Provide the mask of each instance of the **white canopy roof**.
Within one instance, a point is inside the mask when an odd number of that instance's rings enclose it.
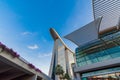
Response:
[[[84,44],[93,40],[98,39],[98,37],[99,29],[102,17],[100,17],[98,18],[86,25],[81,28],[80,28],[77,30],[65,36],[66,39],[68,39],[73,42],[77,45],[79,46]]]

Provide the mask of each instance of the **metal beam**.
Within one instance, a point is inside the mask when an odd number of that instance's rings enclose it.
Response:
[[[8,75],[4,75],[4,74],[0,76],[0,80],[9,80],[19,77],[23,75],[25,75],[25,73],[21,72],[17,73],[15,73]]]
[[[4,68],[0,68],[0,73],[2,73],[12,69],[12,67],[7,68],[9,67],[6,68],[5,66]]]

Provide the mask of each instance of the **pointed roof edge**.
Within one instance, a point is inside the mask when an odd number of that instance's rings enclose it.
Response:
[[[67,49],[74,54],[74,52],[67,46],[59,35],[55,30],[54,28],[50,28],[49,30],[51,35],[55,42],[56,39],[60,39],[60,40],[65,47],[65,49]]]
[[[89,28],[89,27],[93,27],[93,24],[98,26],[94,26],[95,27],[94,30],[97,32],[95,33],[97,35],[95,38],[99,38],[99,35],[98,34],[99,34],[100,25],[103,17],[103,16],[99,16],[97,19],[95,19],[82,27],[81,27],[80,28],[68,34],[68,35],[64,36],[64,38],[65,38],[69,40],[78,46],[80,46],[82,42],[82,45],[88,43],[88,41],[83,43],[83,40],[82,41],[80,39],[82,39],[83,36],[81,38],[79,38],[76,36],[75,35],[78,35],[78,34],[84,35],[83,33],[85,33],[85,30],[88,30],[87,28]],[[81,41],[81,42],[79,42],[77,41],[77,38],[79,41]],[[85,35],[86,37],[88,37],[88,35],[87,36]],[[82,32],[79,31],[82,30]],[[86,38],[85,39],[84,41],[86,40]],[[93,29],[92,29],[93,32]],[[91,26],[90,26],[91,25]],[[86,28],[86,29],[85,28]],[[79,32],[79,33],[78,33]],[[93,33],[92,33],[93,34]],[[75,37],[74,37],[75,36]]]

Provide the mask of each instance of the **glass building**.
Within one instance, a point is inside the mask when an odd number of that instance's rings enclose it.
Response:
[[[80,66],[84,66],[86,65],[95,63],[100,62],[111,59],[118,58],[120,57],[120,31],[119,31],[117,32],[116,32],[112,34],[110,34],[106,36],[101,37],[101,38],[90,43],[83,46],[78,47],[76,50],[76,58],[77,64],[80,68]]]
[[[75,54],[67,47],[58,34],[55,30],[51,28],[50,31],[51,34],[54,40],[54,46],[52,56],[50,68],[49,72],[49,76],[54,80],[59,80],[59,78],[60,77],[56,76],[55,71],[55,69],[57,65],[61,65],[64,71],[64,73],[68,73],[71,79],[73,79],[73,76],[72,63],[74,63],[74,56]]]
[[[92,38],[96,38],[95,39],[88,42],[84,43],[81,45],[77,42],[79,46],[77,47],[75,51],[76,59],[76,67],[74,67],[74,72],[77,79],[78,80],[110,80],[120,80],[120,29],[115,26],[103,30],[99,32],[95,35],[98,35],[98,39],[97,37],[92,37],[91,35]],[[84,39],[88,39],[88,37],[85,32],[85,36],[82,31],[83,29],[83,28],[81,28],[76,31],[72,32],[72,33],[67,35],[67,39],[68,38],[73,41],[81,40],[80,41],[80,42],[82,41],[81,39],[86,40]],[[89,27],[94,27],[93,24],[89,23],[88,25],[84,26],[84,30],[84,31],[87,30],[89,24]],[[99,20],[95,20],[91,23],[95,23],[100,24],[101,21]],[[72,37],[76,35],[77,35],[79,34],[80,39],[75,38]],[[91,30],[89,29],[88,33],[92,31],[94,30],[89,31]],[[92,35],[93,33],[94,32],[90,33]],[[99,17],[98,19],[100,19]]]
[[[94,21],[90,22],[90,23],[67,35],[64,37],[70,40],[78,46],[75,51],[76,59],[76,66],[74,67],[74,71],[76,79],[77,80],[120,80],[120,0],[92,0],[93,9]]]
[[[96,70],[91,70],[87,72],[83,72],[81,75],[82,80],[92,80],[90,79],[95,80],[97,79],[102,80],[120,80],[120,68],[119,63],[114,64],[115,62],[112,60],[120,60],[120,31],[116,30],[112,30],[114,31],[111,31],[107,33],[101,35],[100,39],[95,40],[85,45],[81,46],[76,49],[76,62],[78,67],[84,67],[84,66],[96,64],[96,65],[100,63],[103,63],[107,61],[111,61],[111,63],[113,63],[111,66],[106,66],[110,64],[108,64],[105,66],[107,67],[102,68],[101,65],[99,65],[100,69]]]

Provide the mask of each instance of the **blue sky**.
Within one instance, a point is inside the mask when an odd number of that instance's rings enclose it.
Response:
[[[61,35],[59,36],[64,36],[69,33],[81,27],[87,23],[93,20],[92,10],[91,1],[93,0],[0,0],[0,42],[4,43],[6,45],[10,48],[11,48],[15,51],[16,51],[24,58],[28,61],[32,63],[42,70],[44,72],[47,74],[48,74],[49,67],[50,65],[51,55],[54,43],[52,38],[49,32],[49,28],[55,28],[55,30]],[[74,50],[76,46],[72,43],[69,41],[65,39],[63,39],[68,46],[74,51]]]

